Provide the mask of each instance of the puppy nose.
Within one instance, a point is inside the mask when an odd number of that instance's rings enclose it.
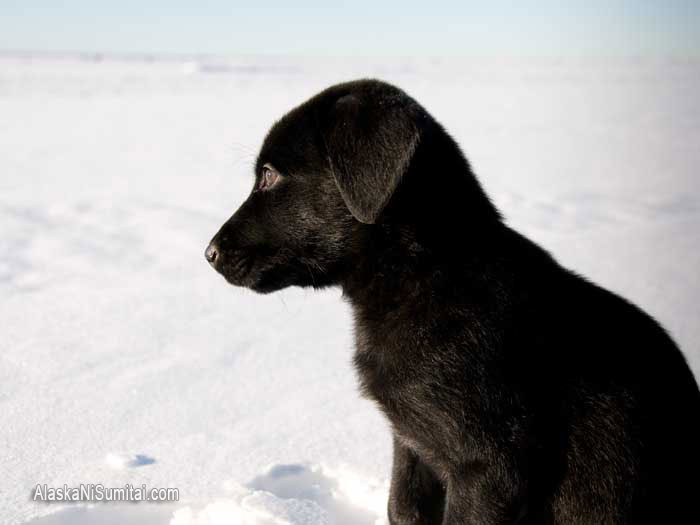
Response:
[[[210,265],[215,266],[216,262],[219,257],[219,250],[215,243],[210,243],[205,252],[205,257],[210,264]]]

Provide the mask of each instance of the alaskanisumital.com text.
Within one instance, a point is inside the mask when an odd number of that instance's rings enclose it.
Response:
[[[106,487],[101,484],[81,484],[75,487],[64,485],[60,487],[49,487],[45,484],[37,484],[33,494],[33,500],[43,502],[170,502],[179,501],[179,488],[148,488],[144,485],[138,486],[127,484],[121,487]]]

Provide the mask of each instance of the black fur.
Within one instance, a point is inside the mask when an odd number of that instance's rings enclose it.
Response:
[[[700,391],[678,347],[652,318],[623,299],[562,268],[548,253],[504,224],[480,186],[457,145],[425,110],[399,89],[378,81],[362,80],[331,87],[290,112],[273,126],[263,145],[256,166],[256,188],[266,168],[280,175],[272,189],[254,192],[213,239],[206,256],[230,283],[266,293],[288,286],[341,286],[354,311],[356,335],[355,363],[364,394],[377,402],[391,423],[394,435],[394,460],[388,512],[392,524],[465,524],[546,523],[569,524],[685,523],[698,521],[696,476],[700,475]]]

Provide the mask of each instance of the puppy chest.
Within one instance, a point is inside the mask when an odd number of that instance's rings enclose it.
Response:
[[[456,407],[451,409],[445,405],[441,405],[422,396],[402,397],[398,394],[388,402],[380,403],[390,423],[395,437],[400,441],[402,445],[410,449],[438,474],[449,471],[456,458],[462,456],[467,440],[465,434],[466,429],[461,421],[453,415],[462,411]]]
[[[404,444],[437,468],[446,461],[444,452],[463,446],[464,440],[465,422],[463,417],[466,407],[464,396],[455,386],[440,384],[441,378],[437,370],[428,370],[426,364],[418,365],[405,359],[402,364],[393,363],[375,353],[359,353],[354,357],[363,395],[376,402],[391,424],[394,432]]]

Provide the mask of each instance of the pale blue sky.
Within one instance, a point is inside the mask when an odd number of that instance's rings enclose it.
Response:
[[[57,51],[234,54],[404,56],[507,55],[561,56],[598,55],[627,56],[700,56],[700,0],[670,0],[510,1],[403,1],[357,0],[350,2],[299,0],[295,1],[151,0],[52,0],[0,0],[0,50],[44,50]]]

